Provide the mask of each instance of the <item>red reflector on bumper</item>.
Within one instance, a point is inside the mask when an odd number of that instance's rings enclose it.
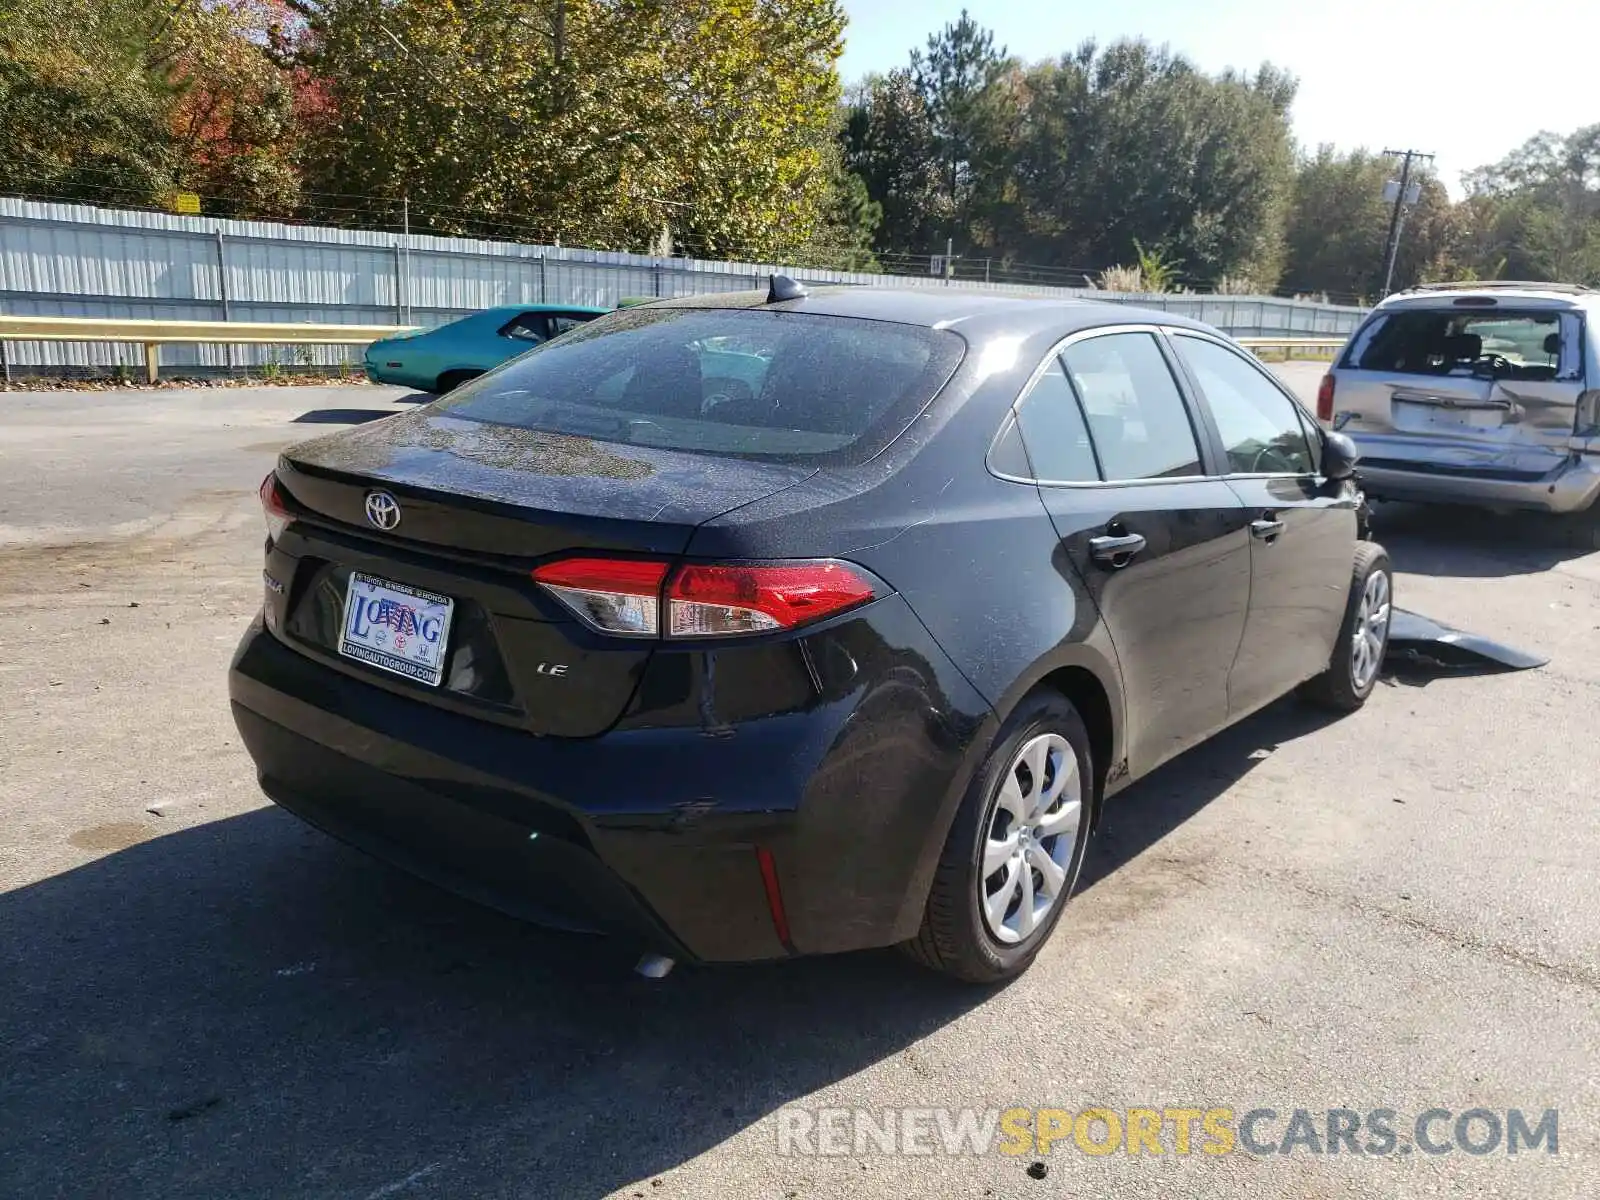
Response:
[[[776,933],[786,949],[792,949],[789,926],[783,902],[774,859],[771,851],[764,847],[757,847],[756,851],[771,916]]]

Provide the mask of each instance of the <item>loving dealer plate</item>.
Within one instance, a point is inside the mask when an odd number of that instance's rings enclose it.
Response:
[[[453,613],[451,598],[360,573],[350,575],[338,648],[339,654],[434,687],[441,682],[448,635]]]

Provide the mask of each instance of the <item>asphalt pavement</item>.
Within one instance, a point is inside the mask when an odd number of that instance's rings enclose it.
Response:
[[[1404,606],[1550,656],[1547,668],[1514,674],[1388,676],[1362,712],[1339,721],[1284,701],[1171,764],[1120,797],[1107,814],[1066,921],[1028,975],[1001,991],[950,986],[886,952],[754,967],[678,970],[661,983],[635,978],[613,947],[535,930],[441,893],[338,845],[263,801],[227,713],[224,667],[260,599],[261,522],[254,489],[280,448],[306,436],[397,411],[416,398],[388,388],[0,394],[0,1175],[0,1196],[277,1197],[1145,1197],[1589,1197],[1600,1193],[1600,841],[1594,802],[1600,770],[1600,556],[1544,544],[1535,525],[1410,509],[1379,510]],[[779,1154],[781,1115],[794,1107],[897,1108],[1273,1108],[1258,1137],[1277,1143],[1294,1109],[1394,1109],[1402,1118],[1428,1110],[1559,1111],[1559,1151],[1430,1154],[1404,1136],[1395,1153],[1173,1154],[1083,1153],[1069,1137],[1048,1154]],[[1285,375],[1304,394],[1321,368],[1290,364]]]

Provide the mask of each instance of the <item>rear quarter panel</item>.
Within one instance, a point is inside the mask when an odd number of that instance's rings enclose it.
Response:
[[[916,824],[926,832],[906,919],[919,915],[932,870],[968,781],[986,756],[995,730],[1026,694],[1055,670],[1072,666],[1092,672],[1105,691],[1113,725],[1110,759],[1096,768],[1116,779],[1122,758],[1123,701],[1115,654],[1092,600],[1065,554],[1035,486],[999,480],[985,468],[986,452],[1018,389],[1037,359],[1024,350],[1025,367],[972,386],[966,365],[925,415],[875,460],[857,468],[827,470],[752,505],[727,513],[697,530],[687,552],[693,556],[737,558],[834,557],[864,565],[897,591],[991,712],[991,719],[966,752],[945,794],[924,805]]]
[[[975,380],[971,357],[927,412],[880,456],[860,467],[826,470],[756,503],[724,514],[698,529],[687,552],[698,557],[836,557],[865,565],[903,595],[951,658],[1002,717],[1038,678],[1065,664],[1095,668],[1110,693],[1115,687],[1115,660],[1091,597],[1061,550],[1058,536],[1035,486],[1000,480],[986,469],[986,454],[1018,391],[1054,337],[1021,347],[1014,368]]]

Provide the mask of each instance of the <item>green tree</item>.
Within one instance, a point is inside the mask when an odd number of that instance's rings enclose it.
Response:
[[[1392,205],[1384,197],[1385,183],[1398,175],[1394,160],[1360,149],[1344,154],[1324,145],[1301,162],[1295,176],[1287,226],[1287,260],[1282,286],[1299,293],[1324,293],[1340,301],[1376,300],[1382,291]],[[1456,270],[1455,250],[1459,235],[1456,216],[1443,186],[1431,173],[1412,176],[1420,185],[1420,199],[1406,213],[1392,286],[1402,288],[1427,279],[1451,278]]]
[[[841,136],[844,166],[862,180],[872,201],[880,205],[881,217],[874,245],[881,251],[897,254],[923,254],[934,244],[940,222],[948,218],[931,115],[908,70],[903,69],[870,78],[852,91]]]
[[[641,249],[654,243],[666,222],[676,243],[696,254],[771,256],[813,240],[835,191],[828,155],[839,88],[836,70],[844,19],[836,0],[538,0],[509,5],[477,0],[289,0],[307,22],[294,56],[327,83],[334,127],[311,156],[319,190],[408,197],[419,220],[442,231],[553,238],[602,248]]]
[[[1267,66],[1250,78],[1231,73],[1208,77],[1184,59],[1140,41],[1123,41],[1102,50],[1091,41],[1060,60],[1034,65],[1023,74],[1020,128],[1011,162],[1021,219],[1007,248],[1027,260],[1088,269],[1132,260],[1136,243],[1182,267],[1186,281],[1205,286],[1224,276],[1248,276],[1268,288],[1275,282],[1282,255],[1282,220],[1292,168],[1287,112],[1296,86],[1291,78]]]
[[[294,209],[299,179],[292,160],[295,118],[292,85],[266,52],[270,9],[245,0],[0,0],[0,108],[7,116],[8,150],[0,159],[0,189],[108,204],[157,205],[176,187],[205,193],[209,211],[283,216]]]
[[[1541,132],[1500,162],[1471,173],[1467,179],[1469,197],[1463,208],[1470,264],[1476,271],[1499,264],[1508,277],[1600,284],[1600,123],[1563,135]]]
[[[873,273],[883,269],[873,249],[874,238],[883,218],[883,206],[872,199],[865,181],[845,166],[842,146],[836,144],[828,149],[828,167],[831,195],[815,235],[813,248],[799,256],[799,264]]]
[[[956,226],[951,232],[970,242],[974,208],[982,203],[981,192],[993,199],[996,173],[1004,170],[1008,156],[1005,131],[1008,92],[999,85],[1012,66],[1005,47],[995,48],[992,32],[978,25],[964,8],[959,19],[927,39],[925,50],[911,52],[909,77],[922,99],[931,134],[931,148],[937,160],[937,174],[943,193],[943,210]]]
[[[166,80],[175,55],[170,6],[143,0],[102,0],[83,6],[68,0],[0,0],[0,112],[5,113],[6,145],[0,157],[0,191],[111,204],[149,204],[173,187],[180,158],[167,121],[173,97]]]

